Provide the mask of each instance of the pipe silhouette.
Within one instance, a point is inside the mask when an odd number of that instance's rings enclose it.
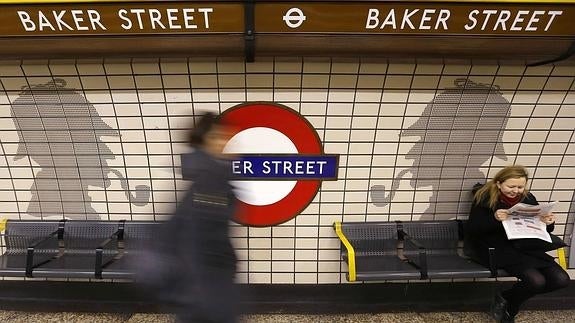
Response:
[[[135,196],[130,192],[127,179],[117,170],[113,169],[109,171],[116,175],[120,181],[120,184],[129,202],[137,206],[143,206],[147,204],[149,200],[150,194],[150,187],[146,185],[137,185],[136,188]]]
[[[392,183],[391,192],[385,197],[385,185],[373,185],[370,191],[372,202],[375,206],[382,207],[388,205],[395,195],[400,184],[400,180],[406,173],[410,171],[409,169],[404,169],[394,178]]]

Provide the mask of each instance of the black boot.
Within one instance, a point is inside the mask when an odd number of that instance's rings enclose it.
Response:
[[[504,323],[513,323],[515,322],[514,317],[515,319],[515,314],[513,314],[508,310],[506,310],[503,314],[500,321],[497,322]]]
[[[513,316],[510,315],[508,308],[508,303],[506,299],[498,292],[494,297],[492,301],[490,312],[491,316],[498,322],[513,322]],[[511,317],[511,321],[507,320]]]

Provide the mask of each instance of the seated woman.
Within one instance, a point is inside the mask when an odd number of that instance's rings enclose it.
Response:
[[[532,250],[528,251],[516,249],[507,237],[502,223],[509,215],[508,209],[519,202],[534,205],[538,204],[537,200],[526,188],[528,174],[525,168],[521,166],[508,166],[499,171],[493,179],[489,181],[475,192],[474,199],[466,230],[466,237],[471,252],[470,256],[485,266],[489,266],[488,253],[488,248],[492,247],[496,249],[495,261],[498,269],[503,269],[520,280],[510,289],[496,294],[492,306],[491,313],[498,322],[514,322],[514,318],[518,312],[521,304],[534,295],[547,292],[566,287],[569,283],[571,277],[546,252]],[[546,224],[548,233],[553,231],[555,219],[552,213],[540,216],[540,220]]]

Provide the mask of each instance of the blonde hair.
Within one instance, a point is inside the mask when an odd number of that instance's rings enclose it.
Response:
[[[496,183],[502,183],[509,179],[524,178],[528,181],[528,173],[525,167],[518,165],[513,165],[511,166],[507,166],[500,170],[497,174],[475,193],[474,198],[474,202],[477,204],[484,200],[487,197],[489,197],[488,204],[491,209],[495,208],[500,198],[500,191]],[[522,194],[524,198],[528,193],[527,189],[525,189]]]

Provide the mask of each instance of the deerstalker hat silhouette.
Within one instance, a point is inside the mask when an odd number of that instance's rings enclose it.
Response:
[[[38,216],[51,215],[61,215],[74,219],[98,219],[99,215],[92,207],[89,186],[107,188],[111,183],[108,172],[116,175],[129,201],[136,205],[144,205],[148,203],[150,193],[148,185],[137,185],[135,197],[129,190],[128,180],[117,170],[110,168],[108,161],[116,158],[106,143],[100,140],[101,136],[120,136],[120,132],[106,124],[99,115],[95,107],[74,89],[66,88],[66,82],[61,79],[55,79],[45,84],[32,85],[24,87],[18,98],[11,103],[11,113],[19,138],[17,153],[14,159],[19,160],[26,156],[39,165],[41,170],[36,173],[31,190],[32,196],[27,210],[29,214]]]
[[[370,194],[372,202],[375,206],[385,206],[392,200],[404,175],[411,173],[410,185],[414,188],[431,185],[433,194],[430,200],[432,204],[425,213],[439,213],[452,214],[461,211],[461,192],[468,192],[473,184],[484,181],[485,176],[480,169],[484,163],[494,156],[507,161],[502,139],[510,111],[510,103],[502,96],[497,85],[476,83],[468,79],[462,78],[454,81],[454,87],[448,88],[436,95],[432,101],[427,104],[422,114],[416,122],[399,133],[401,137],[415,136],[420,138],[405,155],[405,160],[413,160],[412,166],[402,170],[393,179],[389,195],[383,185],[372,185]]]

